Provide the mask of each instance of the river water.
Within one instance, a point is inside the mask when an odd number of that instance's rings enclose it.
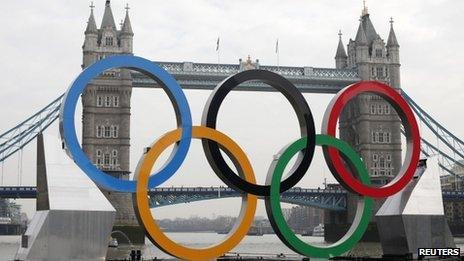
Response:
[[[299,256],[285,246],[276,235],[265,235],[263,236],[247,236],[232,250],[233,254],[238,253],[242,255],[258,254],[262,256],[275,256],[281,253],[289,257]],[[219,242],[225,236],[214,233],[167,233],[168,236],[175,241],[187,246],[198,248],[207,246]],[[171,257],[157,248],[146,238],[146,246],[121,246],[117,248],[109,248],[108,255],[109,258],[128,258],[131,249],[142,249],[144,258],[169,258]],[[16,252],[20,244],[20,236],[0,236],[0,261],[9,260],[13,260]],[[379,243],[359,243],[351,254],[356,255],[381,255],[381,249]],[[322,245],[325,244],[322,237],[301,237],[305,242]],[[464,249],[464,238],[456,238],[455,241],[462,252]]]

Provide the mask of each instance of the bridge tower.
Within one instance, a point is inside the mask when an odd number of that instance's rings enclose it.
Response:
[[[378,95],[364,94],[353,99],[345,108],[340,118],[339,125],[340,137],[351,145],[362,158],[369,173],[373,184],[379,186],[387,183],[392,180],[399,171],[402,165],[401,144],[401,121],[393,108]],[[337,69],[356,69],[361,80],[373,80],[383,82],[400,91],[400,72],[399,45],[393,27],[393,19],[390,20],[390,30],[387,43],[378,35],[371,21],[368,10],[365,5],[360,17],[358,30],[354,40],[350,39],[347,48],[348,52],[346,54],[340,31],[339,36],[339,41],[335,57],[335,64]],[[325,216],[333,216],[325,221],[329,223],[350,222],[354,217],[356,211],[355,196],[349,196],[347,204],[347,213],[342,217],[337,214],[330,214]],[[380,206],[382,201],[377,201],[376,211]]]
[[[401,123],[394,109],[380,97],[375,95],[365,94],[357,97],[346,107],[341,117],[339,130],[341,138],[348,142],[355,148],[362,158],[374,184],[381,185],[390,181],[398,172],[402,165],[401,152]],[[371,21],[366,6],[362,13],[355,40],[350,39],[348,45],[348,55],[346,55],[340,34],[339,44],[336,54],[336,68],[343,68],[356,69],[361,80],[373,80],[386,83],[399,91],[400,83],[399,47],[393,27],[393,20],[390,21],[391,25],[387,43],[378,35]]]
[[[130,71],[126,69],[115,69],[106,71],[101,75],[93,80],[86,88],[82,95],[83,114],[82,123],[82,148],[92,162],[99,168],[108,174],[121,179],[129,179],[130,169],[130,106],[132,83]],[[85,38],[83,46],[83,61],[82,68],[84,69],[96,61],[112,55],[125,54],[133,54],[133,33],[129,16],[129,8],[127,7],[124,21],[118,30],[113,17],[110,1],[107,0],[100,28],[97,28],[93,11],[94,6],[92,4],[90,14],[85,32]],[[117,211],[116,221],[114,229],[127,234],[133,243],[144,242],[144,234],[139,226],[133,211],[132,202],[130,194],[105,191],[101,189]],[[124,243],[127,239],[121,238],[120,243]]]

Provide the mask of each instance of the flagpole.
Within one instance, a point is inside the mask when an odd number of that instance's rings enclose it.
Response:
[[[277,67],[279,70],[280,66],[280,55],[279,44],[279,40],[277,37],[276,44],[276,50],[275,50],[277,58]]]
[[[217,44],[216,48],[217,54],[217,71],[219,74],[220,60],[220,37],[218,37],[217,40]]]

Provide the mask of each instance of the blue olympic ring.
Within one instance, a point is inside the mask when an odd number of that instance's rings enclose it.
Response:
[[[136,188],[136,181],[132,180],[122,180],[111,176],[98,169],[88,158],[82,149],[77,139],[75,125],[74,116],[78,99],[90,81],[108,69],[121,68],[125,68],[141,72],[154,79],[167,92],[176,111],[178,122],[178,127],[182,129],[182,138],[175,148],[168,163],[159,171],[151,176],[149,180],[149,188],[153,188],[161,184],[171,177],[179,168],[183,162],[186,156],[190,146],[192,135],[192,121],[190,109],[184,93],[175,79],[166,71],[151,61],[140,57],[128,55],[110,56],[93,64],[84,70],[74,81],[67,91],[63,99],[60,110],[60,130],[61,138],[65,145],[68,153],[78,166],[97,184],[108,190],[123,192],[135,192]]]

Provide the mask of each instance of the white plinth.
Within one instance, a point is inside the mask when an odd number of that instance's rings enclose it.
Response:
[[[116,211],[90,178],[77,167],[61,148],[61,142],[58,136],[45,136],[45,154],[49,201],[50,210],[37,211],[25,234],[27,238],[19,248],[15,259],[20,260],[105,260],[109,239],[114,222]]]

